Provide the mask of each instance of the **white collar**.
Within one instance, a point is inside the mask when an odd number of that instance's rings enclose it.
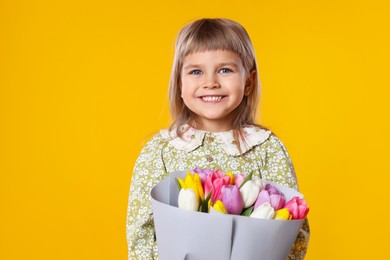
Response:
[[[160,131],[161,136],[171,145],[177,149],[188,152],[192,151],[202,145],[206,134],[212,134],[216,137],[215,141],[219,142],[222,146],[226,153],[232,156],[236,156],[241,155],[245,153],[255,146],[260,144],[267,140],[271,133],[271,131],[260,128],[260,127],[251,125],[243,128],[245,135],[245,142],[240,136],[241,149],[241,153],[234,141],[233,130],[223,132],[219,132],[211,133],[207,131],[203,130],[199,130],[194,128],[187,125],[182,125],[181,129],[187,129],[181,138],[176,135],[176,128],[170,131],[168,129],[164,129]]]

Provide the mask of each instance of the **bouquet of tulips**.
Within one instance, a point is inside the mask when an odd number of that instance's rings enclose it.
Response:
[[[251,174],[246,175],[240,174],[234,175],[230,172],[224,173],[220,170],[201,169],[197,168],[188,172],[172,172],[170,176],[155,185],[152,189],[151,196],[158,251],[160,260],[204,259],[235,260],[255,259],[282,260],[286,259],[309,210],[302,194],[291,188],[259,178]]]
[[[239,174],[235,176],[230,172],[224,173],[220,170],[201,169],[197,168],[188,172],[184,180],[180,177],[176,178],[176,183],[179,189],[178,203],[178,207],[183,209],[204,212],[209,212],[211,207],[216,211],[225,214],[230,214],[247,216],[256,218],[267,219],[287,220],[296,219],[303,219],[307,216],[309,209],[304,199],[294,196],[286,203],[286,199],[283,193],[273,185],[269,183],[265,184],[264,181],[251,173],[249,175]]]

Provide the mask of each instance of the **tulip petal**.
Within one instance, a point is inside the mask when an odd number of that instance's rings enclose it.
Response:
[[[307,215],[309,211],[309,208],[303,205],[298,205],[298,219],[304,219]]]
[[[287,208],[284,208],[280,209],[276,211],[275,210],[275,214],[274,219],[279,220],[290,220],[292,217]]]
[[[276,187],[268,183],[269,184],[266,184],[265,188],[269,193],[270,194],[279,194],[280,192]]]
[[[197,198],[199,204],[200,195],[199,197],[199,190],[195,182],[194,177],[190,172],[188,172],[186,177],[185,177],[184,181],[187,186],[188,187],[192,189],[195,193],[196,198]]]
[[[216,201],[221,199],[221,189],[224,183],[222,178],[218,178],[213,181],[213,192],[211,196],[211,200],[212,202],[216,202]]]
[[[243,184],[243,185],[240,189],[241,194],[244,202],[244,208],[246,208],[252,205],[256,200],[260,190],[260,188],[254,180],[252,180]]]
[[[255,209],[262,204],[266,202],[270,203],[271,202],[270,197],[267,190],[263,189],[264,190],[261,190],[257,198],[256,202],[254,206]]]
[[[285,203],[285,199],[284,195],[283,195],[274,194],[270,195],[270,202],[272,207],[276,210],[278,210],[284,207]]]
[[[239,174],[235,176],[234,184],[238,187],[240,187],[244,180],[245,180],[246,176],[242,174]]]
[[[205,181],[204,184],[204,195],[206,196],[212,192],[213,184],[212,186],[212,181],[211,177],[212,178],[210,174],[209,176],[207,176]]]
[[[239,191],[237,186],[233,185],[226,185],[228,186],[223,186],[221,190],[221,198],[224,205],[226,209],[229,214],[234,214],[236,215],[241,214],[244,204],[241,193]]]
[[[198,174],[194,174],[194,176],[193,176],[196,187],[198,190],[198,194],[200,197],[201,201],[205,200],[204,199],[204,193],[203,188],[201,182],[201,180]]]
[[[178,180],[180,184],[181,188],[186,189],[187,189],[187,186],[182,179],[182,178],[179,177]]]
[[[226,214],[227,214],[227,210],[226,210],[222,201],[221,200],[218,200],[214,203],[213,208],[217,211],[221,213]]]
[[[298,205],[302,205],[306,207],[307,206],[306,202],[307,201],[301,198],[298,198],[297,201]]]
[[[188,189],[181,189],[179,193],[178,200],[178,204],[179,208],[194,211],[198,211],[199,205],[199,204],[194,191],[190,188],[186,188]]]
[[[271,206],[270,203],[264,202],[266,203],[261,204],[259,207],[254,210],[250,216],[251,217],[255,218],[268,219],[272,219],[274,216],[274,210]]]
[[[214,171],[216,177],[218,178],[222,178],[224,175],[222,171],[222,170],[219,169]]]
[[[292,219],[298,219],[299,213],[298,208],[298,204],[296,202],[296,197],[294,197],[284,206],[289,209],[290,214],[292,215]]]
[[[230,182],[229,183],[230,185],[234,184],[234,176],[232,172],[227,172],[225,175],[230,177]]]

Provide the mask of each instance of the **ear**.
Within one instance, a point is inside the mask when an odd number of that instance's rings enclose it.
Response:
[[[244,94],[246,96],[250,95],[251,91],[252,92],[254,85],[255,82],[257,78],[257,74],[256,70],[252,70],[249,74],[249,75],[247,79],[245,87]]]

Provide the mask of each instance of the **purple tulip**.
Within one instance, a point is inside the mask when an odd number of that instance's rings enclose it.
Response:
[[[222,187],[221,192],[222,197],[222,201],[228,213],[237,215],[241,214],[242,211],[244,207],[244,204],[242,196],[237,186],[235,185],[227,185]]]
[[[266,202],[270,203],[272,207],[273,207],[275,211],[280,209],[284,207],[286,200],[284,194],[279,191],[276,187],[271,185],[272,184],[266,184],[265,189],[261,190],[258,196],[254,207],[255,209],[258,207],[262,204]]]
[[[202,169],[198,167],[197,167],[190,172],[195,173],[197,173],[199,176],[201,180],[202,185],[203,185],[205,180],[207,179],[205,178],[213,172],[213,171],[209,169]]]

